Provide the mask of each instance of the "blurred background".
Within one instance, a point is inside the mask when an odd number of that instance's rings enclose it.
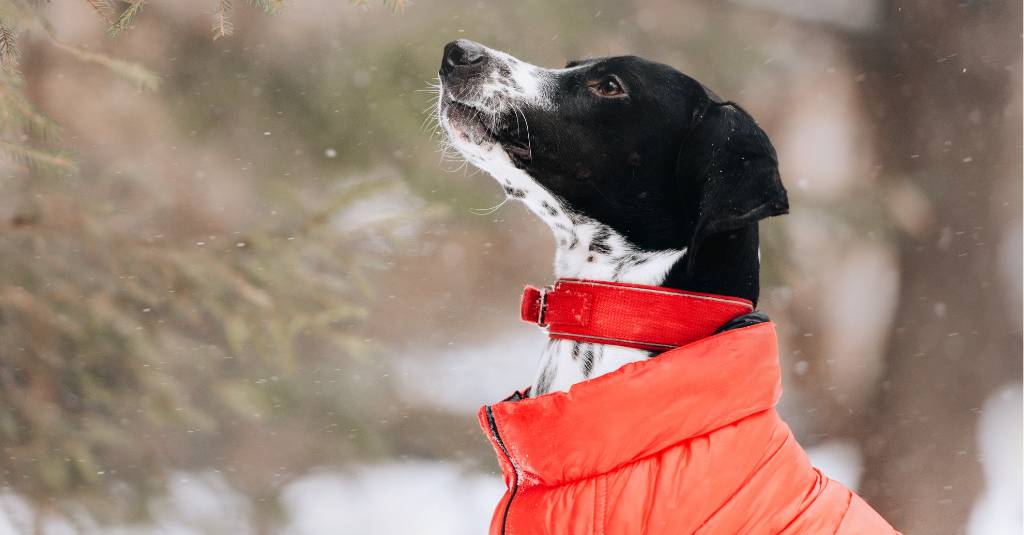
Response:
[[[907,534],[1018,534],[1022,532],[1021,4],[1013,1],[823,0],[476,2],[200,1],[0,0],[0,355],[0,534],[118,533],[480,534],[503,490],[493,452],[477,428],[474,411],[529,383],[545,337],[516,319],[520,288],[550,282],[553,246],[548,231],[514,202],[481,216],[505,198],[494,180],[440,155],[436,134],[424,125],[443,44],[459,37],[474,39],[539,65],[560,68],[568,59],[631,53],[669,63],[750,110],[774,140],[793,213],[763,224],[762,307],[780,327],[785,390],[781,411],[819,466],[857,491]]]

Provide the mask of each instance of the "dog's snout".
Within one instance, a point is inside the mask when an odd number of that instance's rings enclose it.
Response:
[[[482,62],[484,58],[484,50],[483,46],[471,41],[462,39],[449,43],[445,48],[445,61],[450,65],[454,67],[467,66],[471,66]]]
[[[460,39],[447,44],[444,49],[444,54],[440,73],[448,77],[454,77],[472,74],[481,70],[485,62],[486,56],[486,49],[483,45],[464,39]]]

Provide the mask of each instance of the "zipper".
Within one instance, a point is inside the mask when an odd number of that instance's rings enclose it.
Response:
[[[510,494],[504,509],[500,533],[503,535],[506,533],[506,527],[511,505],[517,493],[519,480],[519,470],[499,434],[491,405],[487,405],[486,410],[489,427],[495,441],[504,454],[513,469],[513,484],[510,490]]]

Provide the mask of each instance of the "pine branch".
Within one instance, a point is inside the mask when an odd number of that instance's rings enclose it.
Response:
[[[4,25],[2,20],[0,20],[0,68],[6,71],[15,70],[18,63],[18,52],[16,46],[13,32]]]
[[[218,8],[215,14],[213,29],[213,39],[216,40],[222,37],[227,37],[232,35],[234,31],[233,25],[228,17],[228,13],[232,8],[231,0],[218,0]]]
[[[121,0],[129,4],[120,14],[115,22],[110,27],[107,32],[111,38],[115,37],[130,26],[136,15],[142,10],[145,0]]]
[[[116,10],[109,0],[85,0],[102,19],[109,25],[113,25],[115,21],[114,15],[115,17]]]
[[[77,167],[74,161],[59,153],[48,152],[0,139],[0,156],[19,165],[34,169],[47,169],[55,171],[74,171]]]

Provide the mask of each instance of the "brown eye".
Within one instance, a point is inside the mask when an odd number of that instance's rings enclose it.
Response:
[[[617,97],[627,94],[620,80],[615,75],[610,75],[603,78],[591,86],[591,89],[600,96],[605,97]]]

